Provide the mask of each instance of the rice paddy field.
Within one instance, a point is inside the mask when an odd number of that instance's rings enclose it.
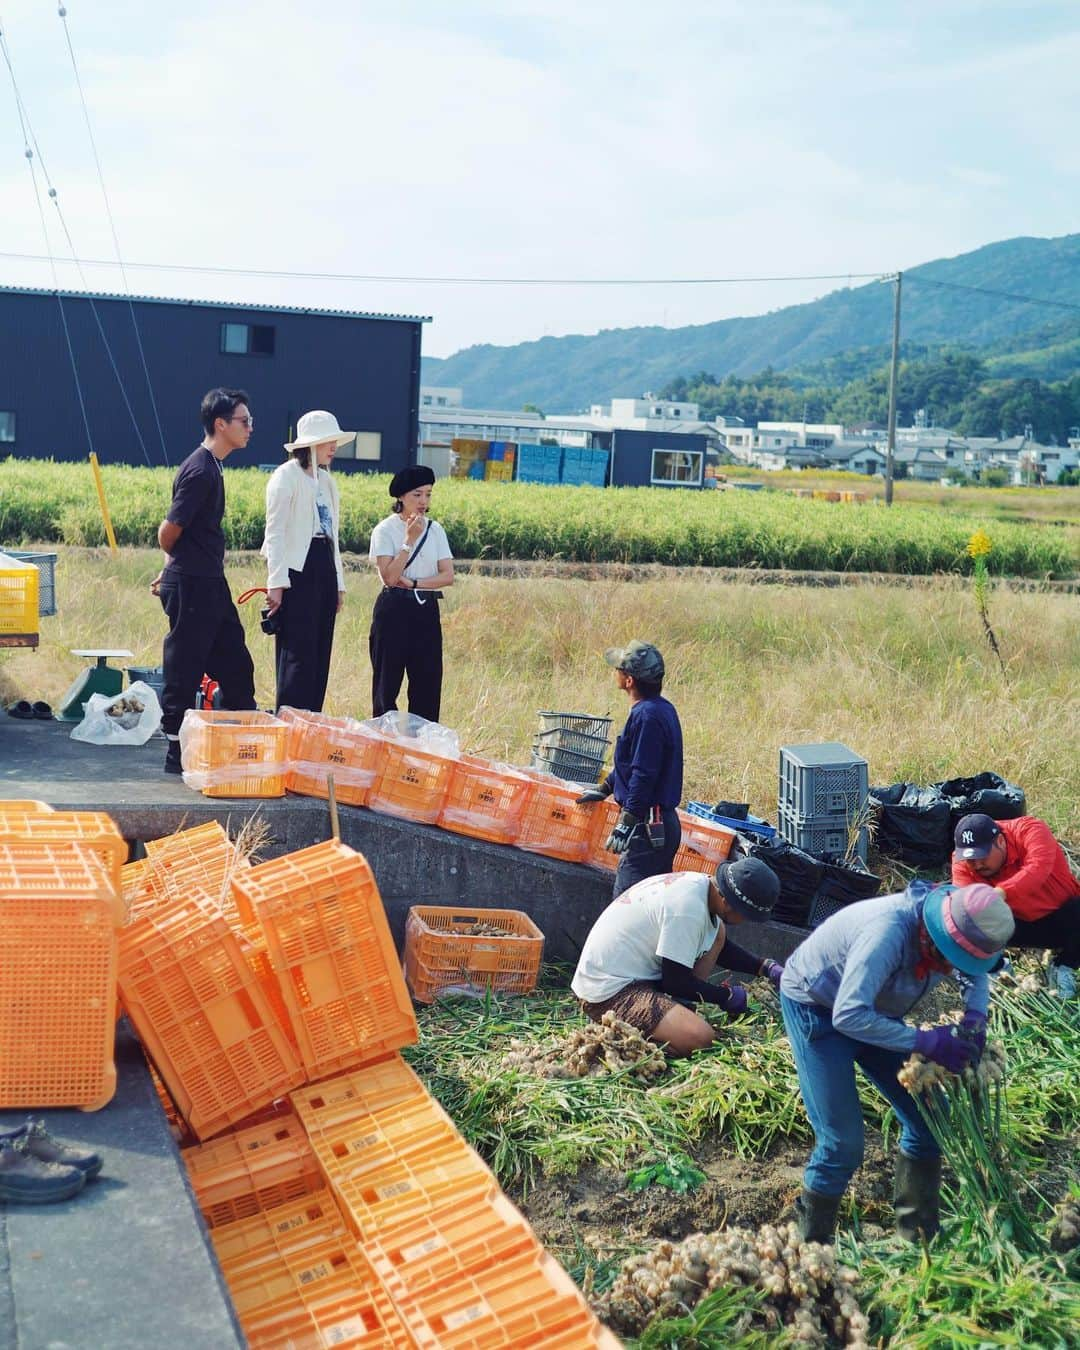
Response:
[[[846,1202],[834,1256],[801,1249],[787,1228],[810,1138],[772,988],[753,983],[750,1015],[731,1023],[718,1013],[713,1050],[645,1073],[630,1052],[603,1054],[601,1071],[578,1074],[570,1048],[585,1029],[563,969],[546,967],[541,987],[526,999],[448,999],[420,1012],[421,1042],[407,1056],[626,1345],[677,1350],[800,1346],[1080,1348],[1080,1004],[1054,998],[1034,958],[995,988],[991,1032],[1005,1056],[999,1081],[946,1087],[931,1099],[948,1134],[943,1233],[926,1249],[891,1237],[891,1177],[897,1130],[886,1105],[867,1088],[868,1155]],[[978,508],[911,505],[911,537],[864,528],[905,514],[776,496],[776,512],[730,516],[740,529],[764,531],[754,555],[852,571],[868,556],[838,539],[858,521],[889,581],[853,580],[839,588],[754,584],[751,576],[701,569],[719,546],[692,511],[738,512],[764,494],[730,493],[668,508],[665,493],[591,526],[588,489],[557,497],[542,542],[525,549],[526,522],[509,527],[499,510],[526,510],[502,485],[439,484],[435,513],[493,557],[546,557],[550,567],[461,572],[443,608],[446,661],[443,721],[459,730],[463,747],[511,763],[526,762],[539,708],[622,716],[625,711],[601,652],[636,635],[661,647],[686,736],[686,797],[743,800],[761,816],[774,817],[779,745],[839,739],[869,759],[871,783],[926,782],[991,770],[1025,789],[1029,811],[1046,819],[1076,858],[1080,853],[1080,791],[1077,786],[1080,605],[1069,589],[1016,585],[999,574],[1066,577],[1075,572],[1075,522],[1000,521]],[[12,477],[0,465],[0,538],[57,551],[58,616],[43,621],[40,650],[0,652],[0,697],[57,700],[82,665],[70,647],[128,646],[139,665],[159,662],[164,616],[148,589],[161,555],[141,545],[163,512],[168,476],[109,476],[122,548],[117,556],[100,547],[96,507],[58,475],[59,488]],[[365,718],[371,709],[366,633],[377,585],[363,556],[351,555],[326,710]],[[234,594],[266,578],[252,547],[260,476],[228,476],[235,541],[227,572]],[[988,607],[1002,661],[989,649],[973,592],[963,543],[980,524],[994,540]],[[271,650],[251,605],[245,614],[261,706],[273,705]],[[563,574],[558,557],[654,564],[663,551],[691,565]],[[369,499],[349,496],[351,543],[357,547],[384,503],[376,482]],[[919,1013],[932,1022],[954,1009],[945,998]]]

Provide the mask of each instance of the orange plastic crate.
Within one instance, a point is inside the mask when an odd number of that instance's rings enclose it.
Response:
[[[38,814],[53,812],[54,808],[46,803],[30,799],[6,799],[0,798],[0,817],[6,813],[25,814],[29,813]]]
[[[183,1150],[181,1156],[187,1167],[195,1197],[209,1228],[230,1224],[302,1198],[326,1186],[324,1178],[300,1121],[291,1113],[233,1131],[206,1144]]]
[[[321,1350],[325,1347],[346,1350],[415,1350],[415,1344],[378,1280],[370,1272],[359,1278],[352,1271],[349,1276],[319,1283],[317,1289],[305,1289],[301,1297],[285,1306],[276,1305],[246,1314],[241,1320],[250,1350]]]
[[[260,926],[308,1074],[318,1078],[418,1040],[417,1024],[374,876],[362,855],[333,839],[259,865],[233,879],[232,890],[241,922],[250,928]]]
[[[730,829],[683,812],[678,812],[682,828],[682,839],[674,860],[673,871],[693,871],[712,874],[720,863],[728,857],[735,835]]]
[[[229,849],[230,843],[228,833],[218,821],[209,821],[197,826],[181,830],[146,841],[145,846],[147,857],[159,862],[172,861],[178,859],[193,860],[206,856],[207,849],[212,857]]]
[[[612,873],[618,865],[618,856],[605,849],[605,843],[616,823],[621,809],[612,796],[586,808],[591,812],[593,822],[585,861],[590,865]]]
[[[581,789],[567,786],[549,775],[531,775],[533,779],[523,811],[516,845],[522,849],[573,862],[585,862],[590,847],[591,833],[594,823],[589,807],[575,804]]]
[[[0,1108],[78,1107],[96,1111],[110,1100],[117,1086],[114,1053],[118,929],[122,921],[122,902],[96,851],[79,843],[35,844],[0,840],[0,1100]]]
[[[100,856],[114,886],[119,891],[121,883],[121,870],[128,857],[128,845],[110,817],[103,812],[54,811],[44,812],[34,811],[19,813],[8,810],[0,812],[0,840],[22,840],[29,843],[51,844],[76,843],[85,845]]]
[[[445,1286],[465,1274],[485,1270],[522,1254],[537,1255],[542,1250],[528,1222],[503,1194],[496,1189],[486,1194],[477,1194],[408,1219],[363,1246],[385,1287],[415,1295],[434,1286]]]
[[[303,1071],[233,933],[210,898],[196,894],[187,899],[170,899],[127,926],[121,936],[119,973],[121,993],[127,1013],[193,1133],[203,1139],[228,1127],[303,1081]]]
[[[334,1127],[363,1115],[432,1100],[424,1083],[398,1053],[394,1052],[359,1069],[295,1089],[289,1096],[293,1106],[308,1133],[319,1131],[326,1121]]]
[[[496,843],[513,844],[517,839],[520,817],[525,805],[531,781],[526,775],[474,756],[463,756],[453,764],[449,780],[446,798],[437,822],[443,828],[462,834]]]
[[[459,1273],[440,1283],[414,1289],[394,1278],[382,1265],[380,1271],[398,1312],[420,1350],[523,1350],[526,1346],[547,1349],[554,1346],[584,1350],[617,1344],[600,1324],[577,1287],[555,1259],[537,1249],[525,1251],[484,1268]]]
[[[343,804],[365,806],[381,766],[386,740],[364,728],[356,720],[281,708],[279,716],[287,725],[287,760],[286,789],[293,793],[326,799],[328,795],[327,777],[333,775],[336,800]]]
[[[270,714],[257,711],[221,711],[189,708],[179,731],[185,783],[209,797],[238,797],[269,798],[284,796],[286,764],[286,724]]]
[[[371,1113],[351,1114],[347,1104],[339,1110],[336,1122],[324,1112],[316,1123],[307,1112],[301,1113],[312,1144],[335,1159],[335,1166],[346,1170],[352,1179],[357,1179],[366,1171],[376,1172],[398,1161],[412,1159],[416,1154],[445,1148],[461,1142],[456,1126],[429,1095],[419,1100]]]
[[[381,771],[370,793],[368,804],[373,810],[421,823],[436,824],[444,805],[455,761],[422,749],[408,742],[387,738],[383,754]]]
[[[330,1189],[323,1187],[295,1201],[275,1207],[251,1217],[213,1228],[210,1235],[217,1258],[228,1281],[246,1271],[256,1269],[284,1252],[300,1251],[347,1235],[347,1227]]]
[[[430,1004],[442,990],[457,988],[488,988],[504,994],[526,994],[536,986],[543,954],[544,935],[526,914],[518,910],[488,909],[463,910],[450,907],[416,906],[409,909],[405,932],[404,960],[406,979],[415,1000]],[[485,921],[507,930],[507,935],[473,935],[459,931]]]
[[[13,559],[0,551],[0,636],[37,634],[39,626],[39,610],[38,591],[39,575],[37,566]]]
[[[262,1310],[294,1306],[320,1294],[343,1279],[359,1290],[380,1287],[367,1259],[351,1234],[344,1233],[313,1246],[281,1251],[254,1267],[247,1267],[235,1272],[224,1271],[232,1301],[242,1325],[247,1317]]]

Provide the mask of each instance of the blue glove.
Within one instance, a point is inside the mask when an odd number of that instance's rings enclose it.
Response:
[[[959,1026],[958,1036],[974,1044],[976,1051],[975,1057],[976,1063],[985,1049],[987,1033],[987,1018],[986,1014],[973,1010],[966,1010]]]
[[[718,1004],[730,1017],[736,1017],[746,1012],[749,1001],[746,989],[740,985],[730,985],[725,981],[718,986],[718,993],[725,996],[716,1000]]]
[[[770,960],[764,962],[761,972],[773,985],[775,989],[779,991],[784,968],[780,963]]]
[[[960,1074],[976,1056],[976,1048],[974,1043],[955,1034],[953,1026],[939,1026],[926,1030],[920,1030],[916,1032],[915,1052],[941,1065],[952,1074]]]
[[[606,850],[618,855],[625,852],[640,822],[639,818],[626,810],[622,810],[605,844]]]

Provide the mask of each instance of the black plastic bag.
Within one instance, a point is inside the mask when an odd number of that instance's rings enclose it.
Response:
[[[998,775],[991,772],[984,772],[973,776],[947,780],[937,785],[941,793],[949,802],[952,813],[952,828],[964,816],[971,813],[982,813],[996,820],[1014,819],[1026,813],[1026,801],[1023,789],[1009,783]]]
[[[780,880],[780,897],[771,915],[775,921],[804,927],[808,920],[810,908],[825,871],[825,863],[794,845],[778,838],[767,842],[748,835],[740,835],[741,855],[760,859],[772,869]]]
[[[883,856],[894,857],[908,865],[921,870],[938,870],[948,862],[952,851],[952,806],[935,784],[925,789],[913,784],[898,783],[885,788],[871,787],[868,799],[880,807],[876,836],[877,849]]]

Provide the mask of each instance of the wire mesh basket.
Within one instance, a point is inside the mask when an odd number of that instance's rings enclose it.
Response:
[[[604,737],[605,743],[609,738],[612,718],[608,717],[600,717],[584,714],[540,710],[538,714],[541,724],[541,734],[554,730],[563,730],[582,733],[587,735]]]
[[[602,757],[580,755],[568,750],[553,749],[538,744],[534,745],[529,767],[550,773],[567,781],[592,785],[598,780],[604,762]]]

